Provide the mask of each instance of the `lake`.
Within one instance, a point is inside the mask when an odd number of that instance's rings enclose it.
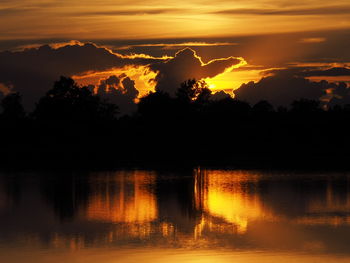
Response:
[[[58,263],[82,262],[86,263],[177,262],[299,262],[350,262],[350,172],[313,172],[221,170],[197,168],[177,171],[163,170],[124,170],[108,172],[4,172],[0,174],[0,262],[13,263]]]

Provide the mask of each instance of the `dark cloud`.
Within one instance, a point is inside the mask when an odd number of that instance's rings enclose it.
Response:
[[[292,66],[292,67],[284,69],[283,70],[279,69],[267,70],[262,73],[265,75],[279,75],[299,77],[321,77],[350,76],[350,68],[344,67],[331,67],[331,68],[324,66]]]
[[[343,82],[341,82],[332,90],[333,96],[330,100],[328,104],[329,107],[332,107],[336,105],[344,106],[345,105],[350,105],[350,88]]]
[[[322,100],[325,105],[329,106],[350,104],[350,90],[345,82],[329,82],[325,80],[317,82],[306,79],[309,77],[321,77],[344,76],[350,76],[350,72],[349,68],[343,67],[335,67],[326,69],[317,67],[294,67],[281,70],[273,70],[265,71],[266,76],[257,82],[251,82],[242,85],[239,89],[234,91],[236,98],[247,101],[253,104],[261,100],[267,100],[275,106],[289,106],[292,101],[303,98],[318,100]]]
[[[201,55],[202,59],[206,61],[220,57],[222,58],[230,56],[243,57],[250,65],[262,65],[266,67],[286,67],[292,62],[299,63],[297,62],[307,63],[311,62],[320,63],[346,63],[350,62],[350,52],[348,52],[350,40],[350,29],[344,30],[328,30],[305,32],[296,32],[276,34],[267,34],[213,38],[191,38],[152,40],[128,40],[130,41],[97,40],[99,43],[113,46],[118,53],[146,53],[154,56],[173,55],[174,50],[166,48],[162,46],[147,46],[148,43],[165,44],[192,42],[200,42],[213,43],[217,42],[226,43],[237,43],[237,45],[227,46],[194,46],[191,48]],[[325,40],[321,42],[305,42],[306,39],[321,39]],[[122,48],[128,47],[128,50]]]
[[[151,55],[157,57],[165,55],[173,56],[175,50],[171,49],[166,49],[162,46],[146,46],[151,43],[158,44],[179,44],[188,42],[225,43],[237,43],[237,45],[227,46],[193,46],[192,48],[201,56],[204,61],[208,61],[216,58],[232,56],[242,57],[252,65],[262,65],[266,67],[282,67],[291,62],[327,62],[346,63],[350,62],[350,52],[348,52],[350,40],[350,29],[338,30],[325,30],[305,32],[297,32],[274,34],[260,34],[239,36],[219,37],[215,38],[211,37],[203,37],[181,38],[157,39],[91,39],[89,40],[101,46],[107,46],[119,53],[125,54],[134,53],[142,53]],[[0,40],[0,50],[7,50],[28,44],[43,44],[61,42],[68,42],[72,39],[51,39],[24,39]],[[326,40],[320,43],[305,43],[301,40],[323,38]],[[123,48],[128,47],[128,49]]]
[[[22,94],[25,107],[30,110],[34,103],[52,87],[54,81],[63,76],[83,75],[89,72],[97,72],[109,70],[126,66],[132,66],[147,65],[149,69],[158,72],[155,81],[158,83],[156,88],[174,94],[179,87],[180,83],[191,78],[201,79],[207,77],[213,77],[223,72],[229,68],[241,62],[242,60],[232,57],[221,59],[212,60],[205,64],[192,49],[187,48],[178,52],[174,58],[168,59],[160,59],[145,55],[122,55],[113,53],[109,50],[90,43],[86,44],[76,43],[78,44],[60,45],[60,47],[54,48],[49,45],[44,45],[37,48],[31,48],[20,51],[8,51],[0,52],[0,82],[12,87],[12,91],[19,92]],[[137,97],[138,93],[132,80],[126,76],[112,76],[102,81],[98,89],[99,94],[120,106],[122,112],[131,112],[134,107],[134,101]]]
[[[187,48],[178,52],[174,58],[164,60],[149,56],[129,56],[130,49],[122,55],[113,53],[108,49],[100,47],[94,44],[72,44],[54,48],[48,45],[44,45],[37,48],[26,49],[21,51],[6,51],[0,52],[0,82],[3,86],[12,87],[13,91],[19,91],[23,96],[23,101],[28,110],[52,85],[54,81],[58,79],[60,75],[68,76],[81,75],[85,72],[94,71],[98,72],[126,66],[148,65],[149,69],[158,72],[155,80],[157,84],[156,88],[174,94],[179,87],[181,82],[191,78],[201,79],[208,77],[213,77],[223,72],[227,69],[241,62],[239,58],[231,57],[220,59],[212,59],[216,57],[227,57],[230,53],[238,56],[249,57],[249,53],[244,46],[250,41],[260,40],[255,38],[240,38],[238,42],[243,43],[237,46],[201,47],[194,47],[209,63],[203,63],[202,58],[196,55],[195,50]],[[235,93],[239,96],[248,100],[256,100],[265,99],[275,103],[287,104],[296,97],[319,98],[329,86],[328,84],[309,81],[303,78],[315,76],[349,76],[350,69],[346,67],[327,68],[323,67],[299,67],[283,64],[290,67],[286,70],[265,71],[273,76],[267,77],[256,83],[245,84]],[[173,50],[162,50],[158,47],[141,46],[148,55],[146,48],[159,48],[157,52],[151,53],[154,57],[165,54],[173,55]],[[329,50],[336,52],[333,56],[339,57],[342,52],[344,60],[348,58],[343,48],[328,48],[327,56],[332,55]],[[268,51],[263,49],[260,53],[273,58],[272,53],[276,50],[269,47]],[[124,96],[123,90],[123,97],[128,103],[134,99],[133,95]],[[326,34],[330,40],[321,44],[327,47],[334,40]],[[260,69],[264,68],[251,66],[236,70]],[[129,91],[136,90],[130,79],[125,85],[133,86]],[[292,39],[299,39],[305,35],[297,35]],[[142,42],[134,40],[133,44],[137,46]],[[230,42],[229,39],[222,39],[218,42]],[[105,44],[114,44],[113,40],[109,43],[106,39]],[[117,76],[121,82],[126,78]],[[323,49],[319,49],[315,54],[320,54]],[[346,41],[340,41],[345,48]],[[2,42],[8,45],[14,42]],[[254,51],[257,49],[252,47],[248,49]],[[267,67],[264,63],[255,63]],[[119,89],[125,86],[121,83]],[[175,43],[172,39],[168,43]],[[128,106],[121,106],[127,110]],[[156,43],[153,39],[150,43]],[[337,44],[339,39],[335,38]],[[126,44],[121,41],[121,45]]]
[[[176,91],[180,86],[181,83],[189,79],[193,79],[194,78],[198,80],[208,77],[213,77],[225,71],[226,69],[238,64],[242,62],[240,59],[232,57],[217,60],[213,60],[205,64],[201,60],[196,54],[195,51],[189,48],[186,48],[176,53],[175,57],[165,62],[159,63],[155,63],[150,66],[152,70],[158,72],[156,79],[157,84],[156,89],[168,92],[170,95],[174,95]]]
[[[281,8],[277,9],[251,9],[243,8],[233,9],[229,9],[217,11],[212,13],[216,14],[237,15],[279,15],[277,16],[286,15],[291,16],[314,15],[343,15],[350,14],[350,9],[349,5],[340,6],[327,6],[315,8],[295,8],[285,9]]]
[[[156,59],[146,58],[130,58],[117,55],[104,48],[99,47],[93,44],[86,44],[82,45],[68,45],[55,49],[47,45],[42,46],[38,48],[27,49],[22,51],[14,52],[5,51],[0,53],[0,83],[7,83],[13,85],[13,91],[19,91],[23,96],[23,101],[27,109],[33,106],[40,96],[44,95],[46,91],[52,87],[54,81],[58,79],[61,75],[66,76],[70,76],[79,74],[90,71],[102,71],[117,67],[122,67],[126,65],[144,65],[156,61]]]
[[[97,94],[103,99],[105,99],[112,103],[118,105],[119,109],[122,114],[126,114],[131,113],[136,110],[135,99],[139,96],[139,91],[135,87],[135,82],[128,77],[124,73],[119,76],[113,75],[106,79],[100,80],[100,83],[97,88]]]
[[[281,105],[288,106],[295,100],[303,98],[308,99],[319,100],[321,97],[326,95],[326,90],[335,87],[336,84],[325,81],[318,82],[314,82],[301,77],[296,77],[289,74],[282,74],[284,73],[262,78],[259,82],[250,82],[246,84],[242,84],[240,88],[234,91],[236,98],[254,104],[262,100],[267,100],[276,107]]]
[[[223,91],[218,91],[211,95],[210,99],[216,101],[224,99],[231,98],[231,95]]]
[[[334,67],[332,68],[321,70],[307,70],[301,73],[300,74],[300,75],[312,77],[310,76],[350,76],[350,68],[342,67]]]

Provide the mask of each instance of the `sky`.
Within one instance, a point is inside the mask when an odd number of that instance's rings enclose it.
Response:
[[[128,94],[127,100],[136,101],[153,89],[161,89],[173,94],[180,83],[189,78],[204,79],[213,91],[224,91],[232,96],[235,90],[241,89],[239,97],[252,103],[260,99],[276,100],[276,106],[282,103],[275,98],[277,93],[281,93],[281,83],[293,83],[293,78],[306,79],[305,87],[317,87],[317,92],[300,92],[287,85],[291,96],[285,103],[302,95],[313,94],[310,98],[324,99],[331,94],[339,100],[349,96],[339,83],[344,81],[347,88],[350,82],[350,0],[327,1],[323,0],[253,0],[249,1],[163,0],[136,1],[88,0],[1,0],[0,5],[0,91],[6,92],[20,91],[28,107],[43,94],[61,74],[72,76],[81,84],[95,86],[94,91],[111,98],[111,91],[115,91],[116,102],[123,100],[123,95]],[[316,86],[322,79],[328,82]],[[273,81],[259,82],[266,78]]]
[[[0,4],[0,21],[1,27],[0,34],[2,39],[35,38],[69,38],[88,39],[97,38],[101,39],[110,38],[133,39],[186,37],[219,36],[257,34],[328,29],[344,29],[349,27],[350,4],[348,0],[336,0],[332,1],[318,0],[298,0],[294,1],[280,0],[254,0],[250,1],[240,0],[231,1],[227,0],[206,1],[192,0],[163,0],[136,1],[94,0],[2,0]]]

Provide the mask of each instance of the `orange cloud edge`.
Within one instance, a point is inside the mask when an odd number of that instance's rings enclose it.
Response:
[[[110,76],[124,74],[134,81],[136,89],[139,91],[139,98],[155,90],[156,84],[155,78],[160,72],[154,71],[150,68],[150,64],[142,65],[133,65],[132,63],[123,67],[118,67],[112,68],[106,71],[95,71],[83,72],[80,74],[72,76],[79,84],[86,85],[98,85],[102,80],[107,78]],[[209,62],[204,62],[201,56],[198,55],[197,52],[190,47],[185,47],[177,51],[174,56],[170,56],[164,55],[160,57],[157,57],[142,53],[121,54],[113,51],[110,47],[102,46],[98,46],[94,43],[90,43],[97,47],[104,48],[117,57],[124,59],[150,59],[159,62],[166,63],[175,58],[177,54],[187,49],[191,50],[195,58],[200,62],[202,67],[209,65],[218,61],[223,61],[235,59],[239,61],[239,63],[235,63],[227,67],[221,72],[213,77],[208,77],[200,79],[208,82],[209,88],[215,92],[223,91],[233,96],[232,91],[238,87],[233,86],[226,81],[222,82],[221,79],[226,77],[225,75],[231,72],[235,69],[249,65],[243,57],[235,57],[231,56],[223,58],[218,58],[207,61]],[[230,45],[234,43],[218,43],[190,42],[189,45],[196,46]],[[72,42],[61,43],[50,45],[53,48],[58,48],[67,45],[84,45],[84,43],[77,41],[70,41]],[[183,43],[173,46],[181,47],[187,43]],[[166,46],[172,46],[170,43]]]

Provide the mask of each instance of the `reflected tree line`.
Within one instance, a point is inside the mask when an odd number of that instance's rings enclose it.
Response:
[[[13,233],[33,233],[38,235],[39,240],[48,244],[54,243],[55,234],[64,240],[83,240],[87,246],[98,242],[122,243],[126,240],[144,245],[146,241],[153,242],[159,239],[163,245],[172,242],[196,238],[198,234],[205,238],[227,240],[232,247],[249,247],[249,237],[259,225],[265,227],[278,225],[288,219],[288,227],[297,230],[303,229],[305,236],[318,236],[331,249],[342,250],[348,253],[349,222],[349,177],[342,174],[323,176],[297,173],[288,178],[275,172],[273,177],[256,176],[251,172],[225,172],[196,169],[171,172],[163,170],[157,171],[130,171],[90,173],[86,172],[68,174],[59,172],[52,174],[41,172],[35,180],[26,174],[14,174],[1,177],[0,188],[5,190],[6,196],[14,201],[7,207],[0,207],[0,226],[3,226],[1,240],[11,239]],[[144,200],[155,204],[155,217],[141,217],[148,207],[144,205],[140,211],[136,203],[144,204]],[[136,213],[134,218],[115,217],[114,212],[118,212],[119,217],[123,212]],[[141,190],[147,195],[155,198],[137,199],[137,190]],[[243,232],[237,231],[241,221],[246,221],[247,225]],[[258,246],[266,246],[264,238]],[[57,221],[51,219],[51,209]],[[37,211],[28,214],[28,209]],[[113,233],[113,239],[106,238]],[[221,202],[225,198],[226,205]],[[285,231],[281,235],[285,239]]]
[[[111,166],[154,164],[175,164],[179,162],[190,165],[207,164],[226,164],[240,166],[304,166],[316,165],[347,166],[349,157],[350,107],[336,105],[324,110],[319,101],[303,99],[295,101],[288,107],[275,108],[267,101],[260,101],[254,105],[229,97],[215,98],[205,82],[192,80],[182,83],[174,97],[162,91],[151,92],[139,100],[135,114],[122,116],[118,110],[118,106],[100,98],[88,87],[81,87],[69,78],[62,77],[37,103],[32,113],[26,113],[21,103],[21,94],[12,92],[1,100],[2,112],[0,116],[2,142],[1,161],[5,164],[19,163],[26,165],[94,166],[107,168]]]

